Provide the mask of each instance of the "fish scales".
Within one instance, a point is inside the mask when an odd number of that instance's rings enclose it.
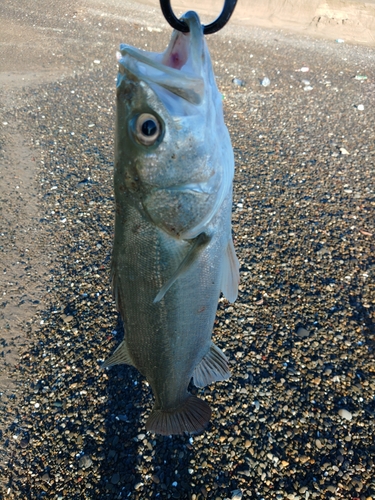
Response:
[[[148,380],[155,398],[155,405],[146,424],[147,430],[166,435],[202,431],[210,419],[211,409],[206,402],[189,393],[187,389],[192,376],[196,386],[204,386],[214,381],[227,379],[230,375],[225,356],[211,341],[212,329],[221,290],[232,302],[236,298],[238,283],[238,262],[235,256],[231,233],[233,155],[228,132],[223,122],[221,99],[217,90],[199,19],[195,13],[189,11],[183,17],[190,27],[190,34],[174,32],[170,43],[164,54],[153,54],[123,45],[119,56],[119,74],[117,86],[117,113],[114,184],[116,205],[115,232],[112,256],[112,279],[114,296],[124,323],[125,339],[103,366],[127,363],[136,367]]]

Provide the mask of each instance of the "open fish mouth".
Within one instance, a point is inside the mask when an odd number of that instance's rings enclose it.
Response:
[[[189,33],[183,33],[175,30],[172,35],[171,40],[166,50],[162,53],[154,53],[135,48],[125,44],[120,44],[120,50],[117,54],[121,74],[121,66],[139,80],[144,81],[152,87],[159,86],[188,101],[193,104],[200,104],[204,95],[204,77],[203,73],[204,57],[204,48],[203,29],[198,16],[195,12],[189,11],[181,18],[189,27]]]

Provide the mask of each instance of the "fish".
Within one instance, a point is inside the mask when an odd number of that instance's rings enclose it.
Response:
[[[211,340],[220,292],[231,302],[236,301],[239,281],[239,264],[233,244],[231,223],[234,159],[229,133],[224,121],[222,99],[217,87],[208,49],[198,15],[190,10],[181,18],[189,27],[189,33],[174,31],[168,46],[163,53],[148,52],[122,43],[117,56],[119,68],[116,89],[116,126],[114,171],[115,225],[111,267],[112,291],[124,325],[124,340],[102,366],[106,368],[123,363],[133,366],[146,378],[153,392],[155,403],[146,423],[146,430],[157,434],[166,435],[203,432],[211,418],[211,408],[207,402],[187,390],[192,379],[197,388],[230,378],[227,357]]]

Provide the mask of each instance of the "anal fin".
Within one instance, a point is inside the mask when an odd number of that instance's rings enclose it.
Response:
[[[239,275],[239,262],[236,255],[232,239],[231,237],[228,242],[227,247],[225,253],[224,260],[221,283],[221,290],[223,294],[227,299],[231,303],[235,302],[238,295]]]
[[[199,364],[194,368],[193,377],[194,384],[198,387],[204,387],[216,381],[220,381],[229,379],[231,374],[227,363],[227,359],[223,352],[212,342],[208,353],[204,356]]]
[[[212,238],[203,232],[196,237],[192,242],[191,247],[173,275],[171,277],[161,288],[159,292],[156,296],[153,302],[156,303],[160,301],[171,287],[176,280],[187,272],[191,266],[197,259],[205,247],[206,247]]]
[[[104,363],[101,366],[102,369],[113,366],[119,364],[127,364],[133,366],[134,366],[124,340],[121,343],[110,357],[106,359]]]
[[[153,409],[146,424],[146,430],[158,434],[167,435],[189,433],[197,433],[203,431],[211,418],[211,410],[209,405],[204,401],[193,395],[189,394],[183,403],[177,409]]]

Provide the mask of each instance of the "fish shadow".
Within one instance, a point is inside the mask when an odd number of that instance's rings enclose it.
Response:
[[[186,434],[181,436],[160,436],[156,435],[153,441],[154,456],[153,461],[154,474],[153,479],[157,484],[154,488],[155,496],[164,497],[163,493],[168,494],[172,498],[178,498],[185,499],[190,498],[193,491],[191,483],[192,478],[189,469],[194,458],[195,454],[193,448],[190,443],[190,436]]]
[[[179,436],[164,436],[148,433],[144,428],[154,402],[152,393],[145,379],[135,368],[125,365],[118,365],[106,370],[107,380],[107,399],[102,410],[105,417],[106,437],[100,448],[100,464],[98,472],[101,476],[100,494],[106,492],[103,498],[174,498],[189,499],[196,490],[192,485],[191,462],[195,460],[195,453],[190,435],[186,434]],[[120,317],[116,329],[121,340],[124,333]]]
[[[104,370],[107,377],[106,388],[106,397],[101,410],[105,423],[106,432],[104,443],[97,449],[98,457],[100,461],[98,471],[101,477],[99,488],[103,498],[129,498],[129,493],[135,490],[136,485],[141,482],[142,447],[142,431],[144,434],[144,416],[152,405],[152,397],[141,374],[133,367],[126,365],[118,365]],[[122,340],[124,333],[122,322],[119,316],[116,328],[118,339]]]

